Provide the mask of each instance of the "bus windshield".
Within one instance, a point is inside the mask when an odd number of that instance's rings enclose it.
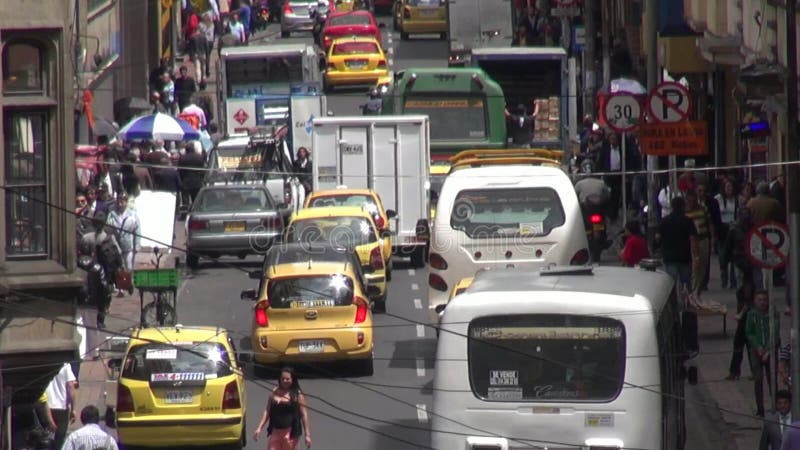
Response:
[[[268,55],[259,57],[227,59],[225,63],[225,74],[227,85],[227,97],[246,97],[271,93],[290,93],[290,85],[304,82],[303,58],[299,52],[294,54]]]
[[[417,114],[428,115],[430,119],[430,128],[431,140],[484,140],[487,136],[487,119],[486,102],[481,97],[418,97],[410,96],[405,99],[404,108],[405,114]]]
[[[570,402],[608,402],[616,398],[621,390],[625,371],[625,330],[622,322],[604,317],[551,314],[483,316],[471,322],[469,328],[468,352],[470,379],[473,392],[479,397],[487,401]]]

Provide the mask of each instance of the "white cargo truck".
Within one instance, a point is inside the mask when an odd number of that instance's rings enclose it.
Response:
[[[430,153],[429,118],[423,115],[326,117],[313,119],[312,143],[313,191],[333,189],[341,186],[372,189],[380,196],[385,208],[395,210],[397,214],[391,221],[393,254],[410,257],[413,266],[423,267],[429,232],[429,169]]]

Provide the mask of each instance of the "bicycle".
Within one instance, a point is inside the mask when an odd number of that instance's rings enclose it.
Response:
[[[134,272],[134,283],[140,294],[140,327],[165,326],[171,326],[177,323],[176,303],[179,284],[179,278],[177,269],[160,269],[160,262],[163,255],[157,246],[153,249],[156,259],[150,262],[155,265],[155,269],[140,269]],[[152,293],[153,300],[145,305],[144,298],[146,292]]]

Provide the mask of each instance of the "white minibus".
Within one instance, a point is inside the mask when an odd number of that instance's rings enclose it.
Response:
[[[489,165],[456,170],[447,176],[440,192],[431,234],[429,257],[428,301],[431,323],[436,323],[438,315],[447,303],[452,286],[483,268],[498,268],[511,266],[532,270],[548,265],[583,265],[590,260],[583,218],[574,188],[566,174],[560,168],[528,165]]]
[[[514,269],[481,270],[465,292],[455,297],[443,313],[437,349],[433,405],[430,416],[433,448],[442,449],[490,450],[521,449],[580,450],[629,448],[634,449],[669,450],[682,449],[685,441],[683,370],[684,357],[676,297],[672,279],[663,273],[623,267],[556,267],[533,272]]]

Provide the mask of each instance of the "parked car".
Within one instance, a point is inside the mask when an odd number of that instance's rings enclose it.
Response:
[[[376,41],[381,42],[381,37],[380,26],[376,21],[374,17],[369,11],[360,10],[349,12],[338,12],[330,14],[327,19],[323,31],[323,48],[326,52],[335,39],[347,36],[362,36],[375,38]]]

